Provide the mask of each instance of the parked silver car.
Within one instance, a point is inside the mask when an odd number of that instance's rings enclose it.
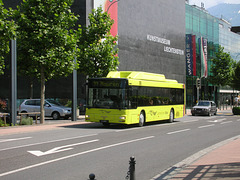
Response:
[[[59,119],[61,117],[65,117],[67,120],[71,115],[71,108],[67,107],[64,106],[53,100],[45,100],[44,108],[45,110],[45,116],[47,117],[51,117],[55,120]],[[21,104],[19,108],[19,112],[24,113],[36,112],[40,112],[40,99],[26,99],[28,100],[24,100],[22,104]],[[31,116],[30,114],[29,116]]]
[[[217,113],[217,109],[216,105],[214,101],[208,101],[204,100],[206,101],[199,101],[191,110],[192,115],[195,116],[196,114],[203,115],[207,115],[209,116],[218,114]]]

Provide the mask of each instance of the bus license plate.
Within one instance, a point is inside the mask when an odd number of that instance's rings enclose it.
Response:
[[[109,121],[107,120],[100,120],[101,123],[109,123]]]

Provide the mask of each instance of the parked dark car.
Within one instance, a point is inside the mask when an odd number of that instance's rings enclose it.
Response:
[[[217,113],[217,109],[216,105],[214,101],[208,101],[204,100],[206,101],[199,101],[193,108],[192,106],[191,112],[193,116],[198,115],[207,115],[209,116],[218,114]]]

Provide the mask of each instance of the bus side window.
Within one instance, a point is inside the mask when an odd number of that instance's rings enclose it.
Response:
[[[137,90],[133,89],[132,88],[129,92],[129,108],[133,108],[136,109],[138,104],[137,102],[138,92]]]

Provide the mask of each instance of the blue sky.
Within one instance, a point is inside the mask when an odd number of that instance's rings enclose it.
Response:
[[[240,0],[189,0],[189,4],[192,5],[196,5],[200,7],[201,6],[201,2],[205,3],[204,4],[204,6],[206,9],[216,5],[218,4],[225,3],[236,4],[240,4]]]

